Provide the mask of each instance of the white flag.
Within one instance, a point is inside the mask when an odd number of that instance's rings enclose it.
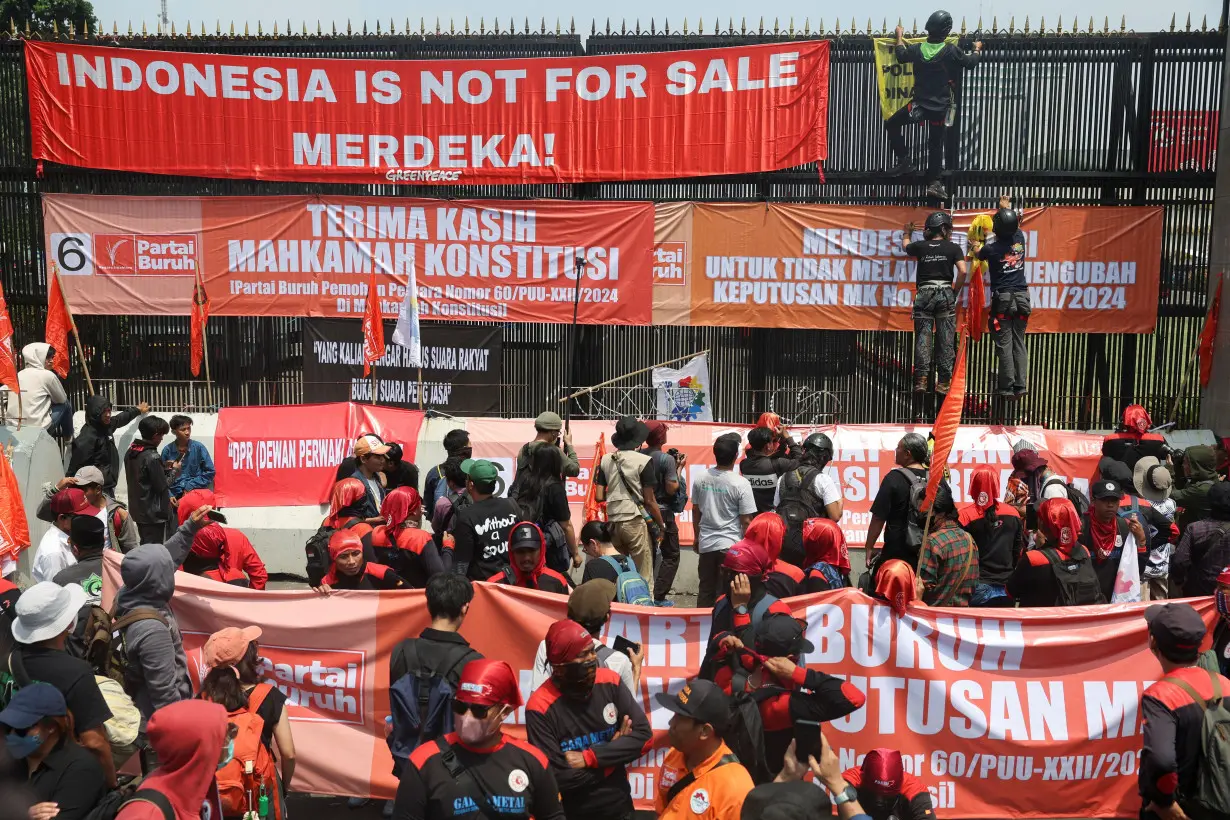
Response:
[[[1124,544],[1118,569],[1116,574],[1111,603],[1141,602],[1141,581],[1139,571],[1138,558],[1134,539],[1130,539]]]
[[[713,421],[713,416],[707,356],[702,354],[691,359],[681,369],[653,368],[652,379],[656,392],[657,417],[662,420],[683,421]]]
[[[404,298],[401,304],[392,340],[394,344],[407,348],[409,352],[407,364],[413,367],[422,367],[421,336],[418,308],[415,265],[411,264],[408,273],[408,280]]]

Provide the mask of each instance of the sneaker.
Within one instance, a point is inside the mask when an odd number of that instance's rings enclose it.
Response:
[[[675,605],[674,602],[668,599],[664,599],[660,600],[653,601],[653,607],[672,607]]]
[[[948,199],[948,194],[942,183],[938,181],[936,181],[927,186],[926,193],[927,195],[935,199],[943,201]]]
[[[925,393],[928,389],[928,380],[926,376],[915,378],[913,386],[913,392],[920,393]]]
[[[909,159],[905,157],[900,157],[895,159],[894,164],[887,169],[886,174],[890,177],[896,177],[906,175],[912,173],[914,169]]]
[[[951,385],[951,381],[937,383],[936,392],[940,394],[945,394],[945,395],[949,392]]]

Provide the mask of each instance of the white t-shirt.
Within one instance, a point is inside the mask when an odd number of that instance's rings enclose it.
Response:
[[[112,549],[109,523],[108,525],[109,512],[105,505],[100,510],[96,517],[103,523],[104,549]]]
[[[630,659],[621,652],[613,651],[601,665],[619,675],[622,681],[629,691],[639,698],[639,693],[634,684],[633,668]],[[533,666],[531,692],[535,691],[549,679],[552,673],[552,667],[547,660],[545,639],[538,646]],[[596,639],[594,643],[595,647],[602,646],[602,642]]]
[[[35,554],[32,570],[32,575],[35,582],[52,581],[55,575],[64,568],[75,565],[77,561],[68,544],[68,536],[53,525],[44,535],[40,541]]]
[[[691,494],[693,506],[702,513],[698,543],[698,552],[703,554],[727,549],[743,537],[743,531],[740,520],[741,515],[754,515],[757,509],[752,488],[749,481],[737,472],[712,467],[703,475],[693,481]]]
[[[836,482],[822,470],[816,477],[813,483],[813,492],[822,500],[824,507],[842,499],[841,492]],[[778,480],[774,498],[774,506],[777,507],[780,503],[783,477]],[[817,512],[823,513],[823,509]]]

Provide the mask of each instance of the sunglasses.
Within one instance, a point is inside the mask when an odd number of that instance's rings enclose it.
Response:
[[[453,713],[458,716],[465,715],[468,711],[476,718],[480,720],[486,719],[493,707],[489,705],[480,705],[465,703],[460,701],[454,700],[453,705]]]

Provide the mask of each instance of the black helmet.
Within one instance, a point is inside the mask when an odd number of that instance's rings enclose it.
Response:
[[[1001,208],[993,215],[993,232],[997,238],[1007,241],[1014,237],[1019,228],[1020,220],[1018,213],[1014,210],[1006,208]]]
[[[947,212],[941,211],[937,211],[928,216],[925,223],[925,233],[928,235],[937,234],[945,230],[951,231],[953,223],[951,217]]]
[[[813,433],[804,440],[803,445],[804,453],[809,453],[813,452],[822,456],[826,461],[832,459],[834,448],[831,440],[825,433]]]
[[[931,14],[926,23],[925,28],[929,39],[934,42],[943,40],[949,35],[953,27],[953,19],[950,13],[944,10],[937,10]]]

